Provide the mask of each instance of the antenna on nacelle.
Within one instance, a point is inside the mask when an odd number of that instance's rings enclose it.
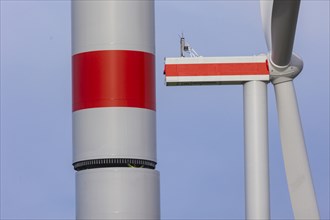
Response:
[[[185,53],[188,53],[190,57],[199,57],[199,55],[197,53],[189,44],[185,39],[183,34],[182,32],[181,37],[179,34],[180,40],[180,55],[181,57],[185,57]]]

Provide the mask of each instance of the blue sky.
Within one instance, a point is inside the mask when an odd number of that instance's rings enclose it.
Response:
[[[267,52],[261,24],[258,1],[156,1],[156,57],[158,166],[161,176],[161,214],[163,219],[244,219],[243,87],[239,86],[164,87],[163,64],[164,57],[179,56],[179,34],[183,32],[194,49],[202,56],[224,56],[253,55]],[[1,1],[1,188],[1,219],[74,219],[75,196],[74,187],[74,171],[71,165],[72,152],[71,123],[71,44],[70,1]],[[301,3],[294,50],[304,59],[304,70],[295,80],[295,84],[315,188],[322,219],[329,219],[329,53],[329,1],[306,1]],[[289,219],[293,217],[286,182],[280,143],[273,86],[268,84],[271,210],[271,218],[276,219]]]

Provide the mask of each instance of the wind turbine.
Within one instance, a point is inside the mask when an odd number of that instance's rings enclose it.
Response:
[[[319,219],[319,213],[307,156],[293,80],[301,71],[303,67],[303,62],[301,58],[292,52],[300,3],[300,0],[292,0],[288,1],[278,0],[260,1],[263,28],[269,52],[265,55],[242,57],[193,57],[165,58],[165,68],[166,84],[170,86],[187,85],[217,85],[228,84],[233,85],[242,84],[244,88],[245,170],[246,219],[270,219],[269,188],[268,145],[267,83],[271,82],[274,85],[277,105],[283,155],[289,191],[294,215],[296,219]]]

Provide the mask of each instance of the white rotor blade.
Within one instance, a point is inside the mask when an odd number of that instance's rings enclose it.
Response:
[[[298,108],[296,97],[292,80],[274,83],[277,105],[283,155],[292,208],[296,219],[319,219],[319,214],[309,166]],[[273,1],[261,1],[261,8],[265,35],[270,51],[270,63],[276,67],[280,67],[278,71],[284,70],[290,64],[291,60],[295,34],[300,4],[300,0],[275,0]]]
[[[271,19],[273,3],[273,0],[260,0],[260,4],[261,16],[262,24],[265,37],[268,50],[271,51]]]
[[[273,2],[271,18],[271,62],[277,66],[284,67],[290,63],[294,41],[295,34],[297,21],[299,12],[300,0],[274,0]]]
[[[274,85],[276,97],[281,139],[284,162],[291,201],[295,219],[319,219],[319,213],[311,175],[305,145],[296,97],[293,82],[291,81],[284,82]]]

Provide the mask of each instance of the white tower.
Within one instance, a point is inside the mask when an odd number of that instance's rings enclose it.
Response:
[[[154,11],[154,2],[150,0],[142,1],[84,1],[72,0],[72,50],[73,102],[73,164],[76,171],[76,219],[160,219],[159,173],[155,168],[157,161],[156,157],[155,68]]]

